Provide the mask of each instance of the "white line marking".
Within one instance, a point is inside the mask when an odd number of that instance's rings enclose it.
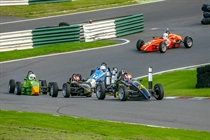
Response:
[[[159,2],[166,1],[164,0],[156,0],[158,1],[151,2],[147,2],[140,4],[136,4],[127,6],[123,6],[110,8],[101,9],[97,10],[87,11],[75,13],[60,15],[53,16],[38,18],[31,19],[21,20],[16,21],[6,22],[0,23],[0,25],[7,24],[9,24],[21,22],[31,21],[43,19],[47,19],[56,17],[60,17],[74,15],[85,13],[88,13],[93,12],[106,10],[113,9],[121,8],[125,7],[129,7],[133,6],[146,4]]]
[[[120,44],[118,44],[107,46],[96,48],[87,49],[75,51],[60,53],[52,54],[48,55],[44,55],[40,56],[32,57],[20,59],[8,61],[0,62],[0,64],[8,63],[12,62],[16,62],[19,61],[32,59],[37,58],[42,58],[50,56],[55,56],[59,55],[66,54],[74,53],[87,51],[101,49],[109,48],[110,47],[121,46],[130,42],[130,40],[125,39],[121,39],[115,38],[117,39],[111,39],[114,40],[121,40],[126,41]]]

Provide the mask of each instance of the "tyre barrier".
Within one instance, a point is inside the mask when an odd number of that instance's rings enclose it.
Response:
[[[210,24],[210,5],[208,4],[203,4],[203,7],[202,5],[201,9],[203,12],[203,19],[201,21],[202,24]]]
[[[197,70],[197,79],[196,88],[210,88],[210,65],[206,65],[208,66],[198,67]]]

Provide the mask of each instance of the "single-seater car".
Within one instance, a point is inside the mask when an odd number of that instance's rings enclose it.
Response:
[[[169,32],[168,28],[167,31],[162,35],[164,36],[158,37],[153,37],[153,39],[148,41],[149,42],[145,42],[141,39],[138,40],[136,44],[136,47],[138,51],[150,52],[154,52],[159,51],[162,53],[164,53],[169,49],[174,48],[178,48],[182,45],[180,44],[184,44],[185,48],[191,48],[193,45],[193,39],[189,36],[184,37],[180,35],[174,34]]]
[[[117,73],[117,69],[115,67],[112,72],[112,75],[107,74],[104,82],[100,82],[96,87],[96,97],[100,100],[104,100],[107,94],[113,95],[116,99],[117,98],[122,101],[125,101],[132,98],[137,98],[140,100],[150,100],[152,96],[156,98],[158,100],[162,100],[164,96],[164,90],[161,84],[155,84],[154,89],[147,89],[139,82],[135,80],[132,80],[132,76],[124,70],[120,71],[118,75]]]
[[[43,94],[47,94],[48,91],[47,84],[46,80],[38,80],[35,75],[33,71],[28,71],[28,72],[25,79],[24,80],[22,84],[21,83],[20,81],[15,82],[15,80],[14,79],[10,79],[8,87],[8,91],[9,93],[13,93],[17,95],[40,95],[41,93]]]
[[[62,91],[63,96],[66,98],[70,97],[71,96],[82,96],[91,97],[93,92],[95,92],[96,85],[103,80],[104,82],[105,74],[109,73],[110,75],[111,73],[110,69],[105,62],[104,62],[99,66],[97,67],[93,70],[91,70],[90,77],[86,79],[85,77],[84,80],[80,74],[73,74],[69,80],[69,81],[63,84],[62,89],[59,89],[58,84],[55,82],[49,82],[48,86],[49,90],[49,95],[53,97],[57,97],[59,91]]]
[[[62,93],[63,97],[68,98],[71,96],[82,96],[91,97],[92,95],[92,89],[90,83],[88,82],[84,79],[81,78],[83,77],[79,74],[74,74],[68,79],[70,80],[62,85],[62,89],[59,89],[58,84],[55,82],[49,82],[48,86],[49,90],[49,95],[53,97],[57,97],[58,96],[58,92],[61,91],[62,91]]]

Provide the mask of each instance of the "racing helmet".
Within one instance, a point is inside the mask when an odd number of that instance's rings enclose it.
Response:
[[[164,38],[162,39],[167,39],[168,38],[168,34],[166,33],[164,33],[162,37]]]
[[[106,66],[102,65],[101,67],[100,65],[100,70],[104,72],[105,72],[106,68]]]
[[[132,78],[131,74],[127,73],[125,74],[123,79],[125,79],[123,80],[129,82],[133,79]]]
[[[80,81],[80,76],[76,75],[74,75],[72,79],[73,81],[78,82]]]
[[[34,80],[36,78],[35,74],[30,74],[29,76],[29,80]]]

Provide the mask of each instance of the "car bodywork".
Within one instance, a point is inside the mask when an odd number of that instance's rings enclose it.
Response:
[[[15,80],[14,79],[10,79],[9,83],[8,88],[9,93],[13,93],[17,95],[40,95],[41,93],[43,94],[47,94],[48,88],[47,89],[47,84],[46,80],[39,80],[37,79],[29,80],[29,76],[30,74],[34,74],[33,71],[29,71],[27,74],[27,75],[22,84],[21,83],[20,81],[15,82]]]
[[[162,37],[153,37],[153,39],[145,43],[143,40],[139,39],[136,44],[136,47],[138,51],[152,52],[161,51],[159,52],[164,53],[168,50],[167,49],[175,48],[179,48],[181,46],[182,42],[186,48],[191,48],[193,45],[193,39],[191,37],[187,36],[185,38],[179,35],[170,33],[167,29],[166,33],[168,33],[168,38],[170,43],[167,46],[167,39],[163,39]]]

